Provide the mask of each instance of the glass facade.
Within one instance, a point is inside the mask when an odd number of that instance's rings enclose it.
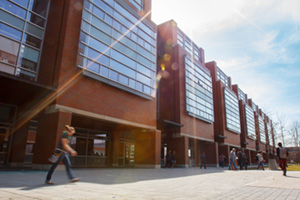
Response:
[[[260,141],[264,143],[266,143],[265,128],[264,121],[262,117],[260,116],[258,116],[259,126]]]
[[[253,109],[247,105],[245,105],[246,121],[247,136],[250,138],[255,139],[256,139],[255,126],[255,122]]]
[[[246,103],[247,102],[247,98],[245,93],[240,89],[238,89],[239,99],[245,102]]]
[[[229,83],[227,75],[218,67],[217,68],[217,80],[219,80],[224,83],[227,87],[229,87]]]
[[[257,107],[257,106],[253,101],[252,103],[252,107],[255,112],[258,112]]]
[[[137,10],[143,10],[143,0],[129,0],[129,1],[133,6],[137,8]]]
[[[106,83],[113,83],[112,85],[125,87],[129,91],[136,94],[140,93],[154,98],[156,94],[155,84],[156,76],[156,32],[155,27],[135,14],[135,12],[127,5],[120,1],[108,0],[92,0],[94,1],[85,0],[83,13],[77,64],[79,67],[83,68],[105,80],[110,80]]]
[[[200,52],[200,48],[194,43],[193,43],[191,39],[187,36],[178,28],[177,29],[177,44],[181,46],[193,59],[201,63],[202,61]]]
[[[188,55],[185,58],[185,71],[186,93],[186,105],[187,113],[200,119],[210,122],[214,122],[213,97],[212,90],[212,79],[209,71],[204,68],[200,65],[196,63],[193,63],[192,59]]]
[[[241,133],[240,122],[239,106],[237,97],[236,96],[236,95],[227,88],[224,88],[225,109],[226,117],[226,125],[227,129],[234,132],[239,134]]]
[[[275,146],[273,142],[272,135],[271,125],[272,124],[268,123],[266,124],[267,128],[268,139],[269,145],[274,146]]]
[[[0,4],[0,71],[1,71],[24,78],[29,80],[36,81],[37,77],[42,46],[50,0],[1,0]]]

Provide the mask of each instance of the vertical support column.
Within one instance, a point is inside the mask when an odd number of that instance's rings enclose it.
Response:
[[[113,132],[111,136],[110,147],[109,146],[110,151],[109,160],[111,161],[109,161],[113,167],[118,167],[119,165],[118,161],[119,157],[119,153],[120,149],[119,150],[120,142],[120,133],[118,131],[114,131],[116,132]]]
[[[161,159],[160,161],[161,153],[161,132],[158,130],[151,130],[144,132],[136,132],[136,148],[135,157],[136,167],[145,167],[156,168],[160,168],[161,164],[160,165]]]
[[[23,167],[24,160],[25,156],[25,152],[26,148],[27,138],[29,127],[29,121],[25,123],[21,126],[21,127],[14,131],[11,136],[12,139],[10,152],[9,157],[9,161],[8,159],[9,164],[13,167]]]
[[[230,149],[228,145],[221,145],[223,146],[219,146],[219,153],[223,153],[225,156],[226,157],[225,162],[227,164],[229,164],[229,159]]]
[[[41,113],[39,117],[37,129],[36,142],[35,141],[34,151],[33,162],[32,168],[37,169],[47,170],[51,166],[48,160],[56,146],[64,129],[66,124],[71,125],[72,113],[60,111],[53,111],[55,112],[50,112],[43,114]]]

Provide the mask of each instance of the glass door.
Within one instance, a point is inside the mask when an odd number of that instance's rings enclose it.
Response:
[[[132,166],[135,164],[135,145],[134,143],[121,141],[119,145],[119,166],[123,166],[127,167]]]

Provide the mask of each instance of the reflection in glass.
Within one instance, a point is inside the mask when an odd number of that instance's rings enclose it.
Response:
[[[28,18],[27,16],[28,21],[29,21],[39,26],[44,28],[45,24],[45,19],[42,18],[30,12],[28,12]]]
[[[22,32],[15,29],[2,23],[0,23],[0,34],[6,35],[7,36],[13,39],[20,41],[22,36]]]
[[[23,41],[25,43],[37,48],[40,48],[41,46],[42,41],[39,39],[35,37],[28,34],[24,34]]]
[[[31,0],[30,2],[29,9],[40,15],[45,17],[47,13],[48,5],[49,0]]]
[[[25,30],[29,33],[38,37],[41,38],[43,37],[44,31],[41,29],[28,23],[26,23],[26,25]]]
[[[0,7],[20,17],[24,19],[25,19],[26,15],[26,10],[12,3],[7,0],[1,0],[0,3]]]
[[[0,11],[0,16],[1,20],[11,25],[20,29],[23,29],[24,27],[24,23],[25,25],[24,21],[8,13],[1,10]]]
[[[23,45],[22,46],[20,61],[21,67],[32,70],[36,70],[39,56],[39,51],[33,49]]]
[[[0,37],[0,60],[3,62],[11,64],[16,65],[17,57],[20,46],[19,43],[13,41],[5,38],[1,36]]]
[[[36,75],[35,73],[20,69],[17,69],[17,72],[16,76],[23,77],[21,78],[29,80],[34,81],[36,76]]]

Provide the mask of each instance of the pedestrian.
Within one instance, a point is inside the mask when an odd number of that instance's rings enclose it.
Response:
[[[172,168],[174,168],[176,163],[176,153],[174,150],[173,153],[171,157],[172,161]]]
[[[263,158],[262,151],[259,151],[256,156],[258,164],[257,169],[257,171],[260,167],[261,165],[263,171],[264,169],[264,164],[265,160]]]
[[[243,165],[244,163],[245,170],[247,170],[249,160],[248,162],[248,158],[245,152],[244,153],[244,149],[242,152],[242,156],[244,161]]]
[[[286,176],[286,173],[287,169],[286,171],[287,161],[287,157],[289,154],[286,148],[282,147],[282,143],[280,141],[278,144],[278,148],[276,149],[278,158],[279,164],[280,167],[283,172],[283,175]]]
[[[238,165],[240,166],[240,170],[242,170],[244,165],[243,166],[244,162],[243,158],[243,154],[242,150],[239,150],[237,154],[238,160]]]
[[[172,159],[171,150],[169,150],[166,156],[166,163],[165,168],[167,168],[171,167],[171,163]]]
[[[68,125],[65,126],[65,132],[64,130],[61,136],[56,149],[55,152],[59,155],[57,161],[54,162],[50,168],[47,175],[45,182],[45,184],[49,184],[52,185],[55,183],[50,180],[55,169],[62,160],[66,168],[67,173],[72,183],[80,180],[80,178],[75,178],[72,171],[71,164],[69,157],[69,154],[73,155],[71,156],[76,156],[77,154],[77,152],[70,147],[69,144],[71,137],[75,132],[75,129],[72,127]]]
[[[222,152],[220,156],[219,155],[220,165],[223,169],[224,168],[225,156]]]
[[[236,163],[235,165],[236,156],[236,152],[235,148],[233,148],[230,153],[229,158],[229,163],[230,161],[229,166],[229,171],[231,168],[231,166],[235,167],[232,169],[237,170]]]
[[[206,169],[206,156],[204,152],[203,152],[201,156],[201,161],[200,168],[201,170],[203,165],[204,169]]]

